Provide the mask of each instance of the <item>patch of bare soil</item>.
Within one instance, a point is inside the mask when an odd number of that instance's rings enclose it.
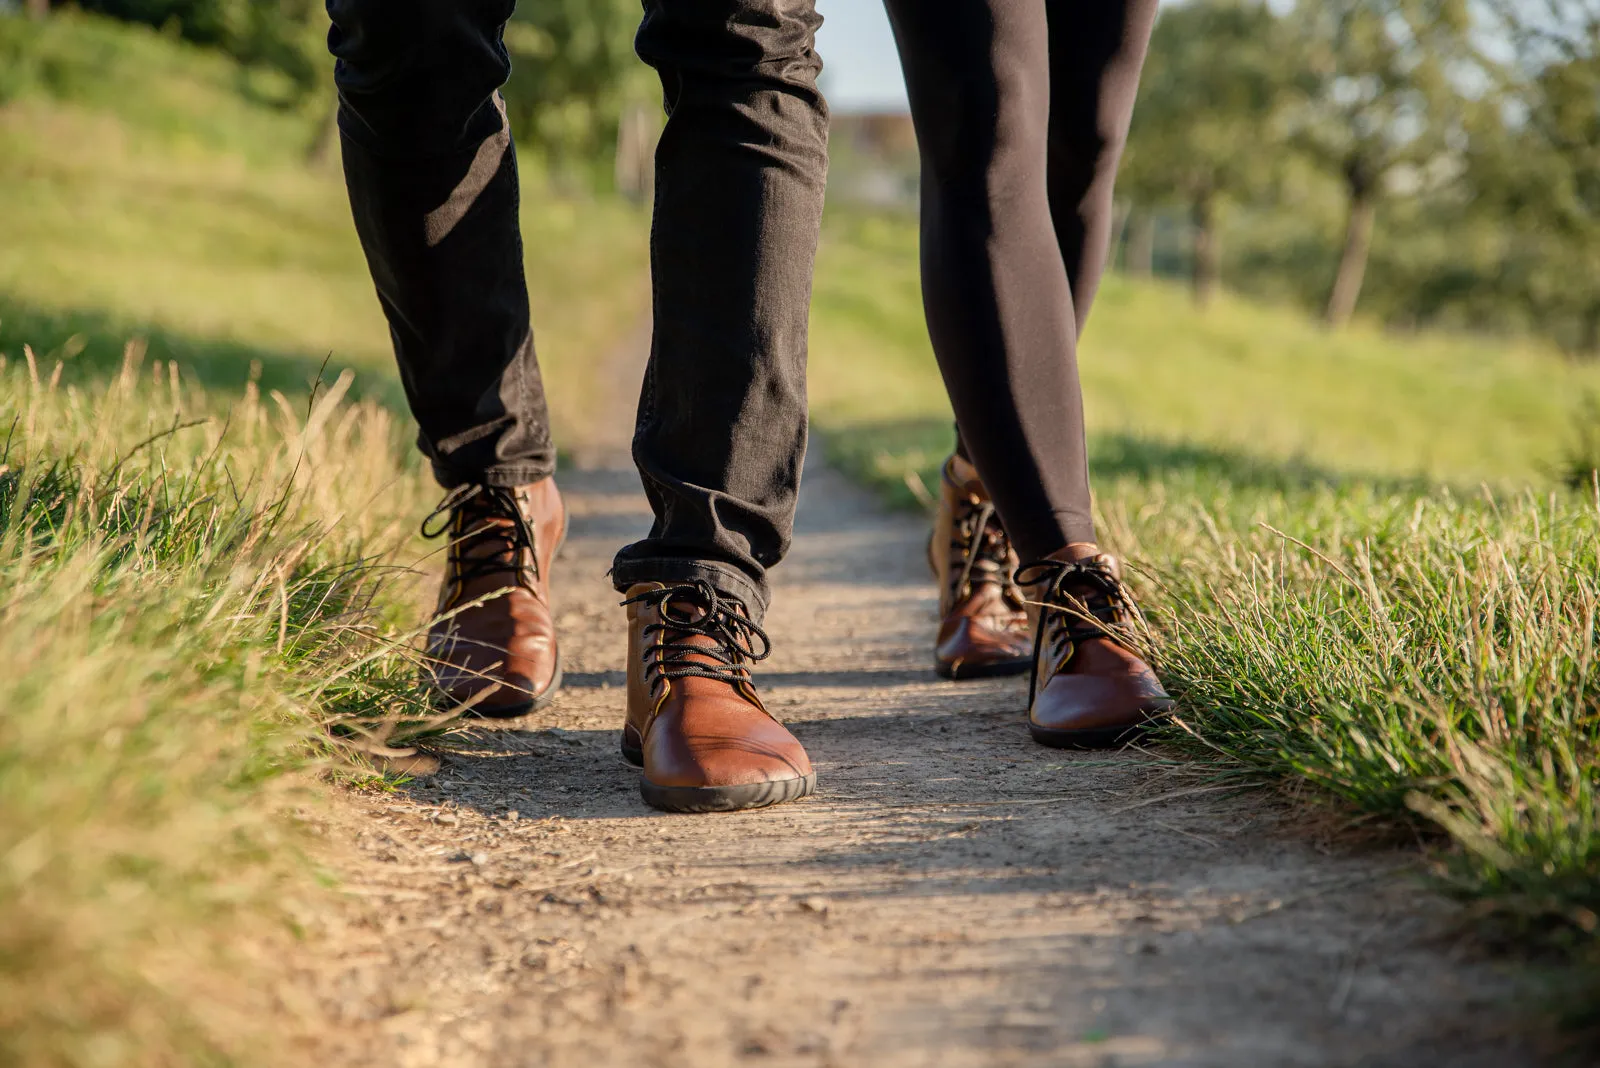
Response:
[[[645,808],[616,744],[623,713],[624,617],[603,574],[616,547],[648,528],[648,511],[614,435],[561,476],[574,519],[555,579],[567,682],[553,708],[523,721],[477,726],[447,739],[441,772],[389,796],[351,794],[329,833],[350,847],[342,874],[350,905],[311,942],[316,961],[298,983],[330,1025],[307,1059],[338,1065],[893,1066],[1505,1066],[1543,1063],[1515,1029],[1527,1010],[1519,983],[1448,936],[1452,907],[1421,888],[1414,855],[1319,849],[1271,796],[1220,791],[1162,752],[1071,754],[1033,745],[1024,727],[1025,680],[943,683],[930,670],[935,596],[923,561],[924,525],[883,511],[829,470],[808,470],[795,551],[779,571],[769,623],[777,652],[757,675],[770,704],[810,750],[820,775],[817,797],[742,815],[670,816]]]

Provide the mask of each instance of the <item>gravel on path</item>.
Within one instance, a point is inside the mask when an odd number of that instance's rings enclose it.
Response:
[[[771,707],[808,747],[820,775],[816,797],[756,813],[666,816],[639,801],[636,772],[616,752],[623,709],[624,616],[604,575],[614,548],[648,529],[648,511],[625,454],[626,428],[598,433],[560,477],[573,520],[553,581],[567,678],[554,706],[524,720],[476,725],[444,740],[441,771],[390,794],[348,793],[329,825],[349,906],[314,933],[307,964],[288,993],[328,1022],[307,1059],[345,1066],[874,1066],[1484,1066],[1541,1064],[1515,1030],[1524,988],[1453,935],[1454,907],[1421,888],[1417,856],[1407,851],[1356,852],[1318,843],[1291,809],[1267,791],[1240,792],[1159,750],[1069,754],[1033,745],[1024,726],[1025,679],[945,683],[930,670],[935,596],[924,559],[925,525],[887,512],[827,468],[808,466],[794,553],[775,573],[774,654],[756,676]]]

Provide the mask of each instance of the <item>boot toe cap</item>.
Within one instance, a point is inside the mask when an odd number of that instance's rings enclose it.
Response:
[[[1151,673],[1133,677],[1111,678],[1083,675],[1057,675],[1037,696],[1029,713],[1030,725],[1052,731],[1099,731],[1133,728],[1148,724],[1171,710],[1172,700]]]
[[[935,662],[940,674],[953,679],[1025,672],[1031,664],[1032,642],[1029,635],[1014,628],[991,625],[980,619],[961,618],[948,622],[941,630],[935,649]]]
[[[687,787],[742,786],[804,778],[814,773],[808,757],[798,740],[781,724],[752,709],[751,724],[740,730],[696,734],[691,738],[673,731],[651,730],[645,744],[645,777],[660,786]],[[757,715],[767,722],[754,721]]]

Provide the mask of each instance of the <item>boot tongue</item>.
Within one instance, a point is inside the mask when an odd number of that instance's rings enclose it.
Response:
[[[515,529],[512,521],[495,515],[481,514],[477,516],[464,516],[461,549],[462,559],[474,562],[498,561],[508,567],[513,566],[516,544]]]
[[[1065,592],[1081,601],[1091,617],[1100,623],[1109,626],[1116,626],[1124,621],[1116,600],[1100,583],[1082,578],[1076,582],[1070,579],[1061,586]],[[1114,581],[1120,582],[1120,569],[1115,558],[1105,554],[1097,554],[1080,558],[1079,563],[1097,563],[1106,570]],[[1095,629],[1094,624],[1075,615],[1066,621],[1069,629],[1084,632]]]
[[[680,628],[680,624],[685,623],[702,629],[717,631],[707,607],[695,599],[683,597],[669,599],[662,607],[662,643],[680,647],[687,646],[715,651],[741,662],[745,658],[723,638]],[[680,649],[672,654],[672,663],[692,663],[727,668],[726,662],[714,656]],[[734,602],[724,606],[730,611],[736,611]]]
[[[519,559],[517,531],[513,520],[486,509],[462,509],[457,557],[463,575],[462,588],[471,597],[513,585],[521,585],[523,577]]]
[[[1089,615],[1102,624],[1112,626],[1123,622],[1116,602],[1099,582],[1081,576],[1068,576],[1061,586],[1061,591],[1080,601]],[[1116,558],[1104,552],[1093,542],[1072,543],[1045,559],[1069,564],[1090,565],[1104,572],[1115,582],[1120,582],[1120,565]],[[1051,627],[1086,636],[1096,626],[1076,612],[1058,611],[1052,613]],[[1050,599],[1051,591],[1048,576],[1045,581],[1030,583],[1026,590],[1030,618],[1037,622],[1040,603]]]

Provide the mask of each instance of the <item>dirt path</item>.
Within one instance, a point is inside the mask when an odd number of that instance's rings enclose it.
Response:
[[[310,992],[337,1026],[317,1056],[323,1064],[427,1066],[695,1066],[1286,1065],[1503,1066],[1539,1063],[1510,1033],[1509,981],[1439,935],[1449,908],[1414,887],[1406,854],[1352,856],[1316,849],[1270,799],[1220,793],[1159,753],[1067,754],[1032,745],[1021,722],[1024,682],[940,683],[929,670],[932,597],[917,520],[885,514],[829,470],[808,470],[795,552],[781,570],[770,628],[777,652],[758,677],[775,711],[791,723],[819,767],[819,796],[787,807],[733,816],[663,816],[639,802],[636,773],[615,752],[622,711],[623,617],[602,575],[616,546],[646,529],[647,511],[613,427],[562,478],[574,519],[556,582],[567,688],[548,713],[451,737],[442,772],[391,797],[354,796],[332,833],[351,843],[349,915],[323,932]]]

